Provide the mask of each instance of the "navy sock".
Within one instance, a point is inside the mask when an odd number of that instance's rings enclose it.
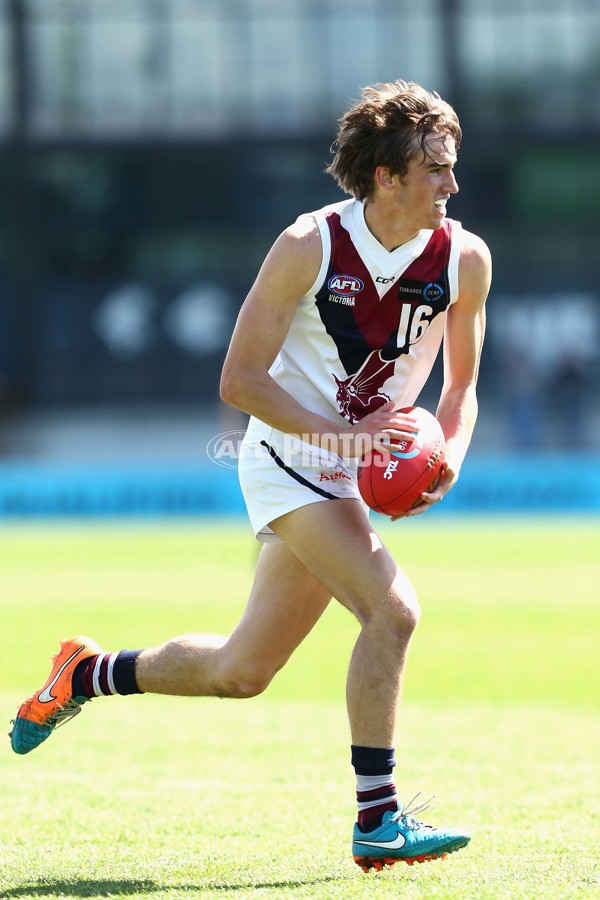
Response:
[[[397,797],[393,774],[395,763],[394,748],[371,748],[352,745],[352,763],[356,771],[357,791],[358,821],[359,828],[367,833],[381,826],[385,811],[396,812],[398,807]]]
[[[124,650],[118,653],[102,653],[84,660],[76,666],[73,676],[73,696],[90,698],[115,694],[126,695],[138,693],[143,693],[138,687],[135,676],[135,670],[136,662],[141,650]]]

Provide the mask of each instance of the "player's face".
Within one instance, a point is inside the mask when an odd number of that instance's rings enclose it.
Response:
[[[452,194],[456,194],[459,190],[453,170],[457,159],[455,143],[451,137],[433,134],[425,141],[426,156],[419,152],[416,157],[409,162],[406,175],[398,178],[398,188],[397,197],[399,209],[406,224],[414,225],[415,230],[440,228],[446,215],[446,203]]]

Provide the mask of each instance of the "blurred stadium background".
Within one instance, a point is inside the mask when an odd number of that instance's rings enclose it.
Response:
[[[245,421],[217,401],[220,369],[236,313],[272,240],[299,213],[342,198],[324,171],[338,117],[365,84],[403,77],[439,91],[459,111],[465,135],[457,172],[461,190],[450,212],[489,243],[496,263],[480,389],[481,414],[462,487],[447,498],[447,511],[600,509],[600,488],[583,485],[579,470],[600,447],[600,290],[597,270],[600,225],[600,5],[591,0],[243,0],[0,0],[0,517],[72,513],[240,513],[243,509],[234,472],[207,460],[206,442],[221,432],[243,428]],[[439,373],[419,402],[435,409]]]

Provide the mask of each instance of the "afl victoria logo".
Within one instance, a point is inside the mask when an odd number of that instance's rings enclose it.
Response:
[[[328,288],[330,292],[341,297],[349,297],[354,296],[362,291],[364,286],[363,282],[358,278],[354,276],[344,275],[333,275],[328,282]]]

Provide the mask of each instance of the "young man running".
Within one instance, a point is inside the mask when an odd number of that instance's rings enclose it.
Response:
[[[454,172],[461,132],[455,111],[438,96],[413,83],[397,82],[369,87],[341,119],[330,172],[350,199],[299,217],[274,243],[240,312],[222,374],[222,399],[251,415],[238,469],[254,533],[263,543],[247,608],[231,636],[187,635],[148,650],[106,653],[85,637],[63,641],[46,684],[19,708],[10,740],[16,753],[28,753],[48,737],[58,723],[76,714],[89,697],[140,692],[244,698],[260,694],[317,622],[332,597],[354,613],[361,627],[347,674],[347,705],[357,786],[358,816],[353,835],[353,857],[366,870],[397,862],[439,858],[466,845],[471,837],[465,831],[429,826],[414,817],[422,809],[399,805],[394,782],[394,747],[401,681],[409,644],[420,614],[415,589],[384,546],[369,519],[356,487],[356,463],[367,447],[414,438],[415,420],[397,410],[414,405],[444,341],[444,382],[436,414],[444,430],[448,450],[441,481],[407,516],[420,515],[442,499],[456,481],[468,447],[477,414],[476,384],[484,331],[484,305],[490,282],[491,260],[485,243],[446,216],[447,203],[458,190]]]

